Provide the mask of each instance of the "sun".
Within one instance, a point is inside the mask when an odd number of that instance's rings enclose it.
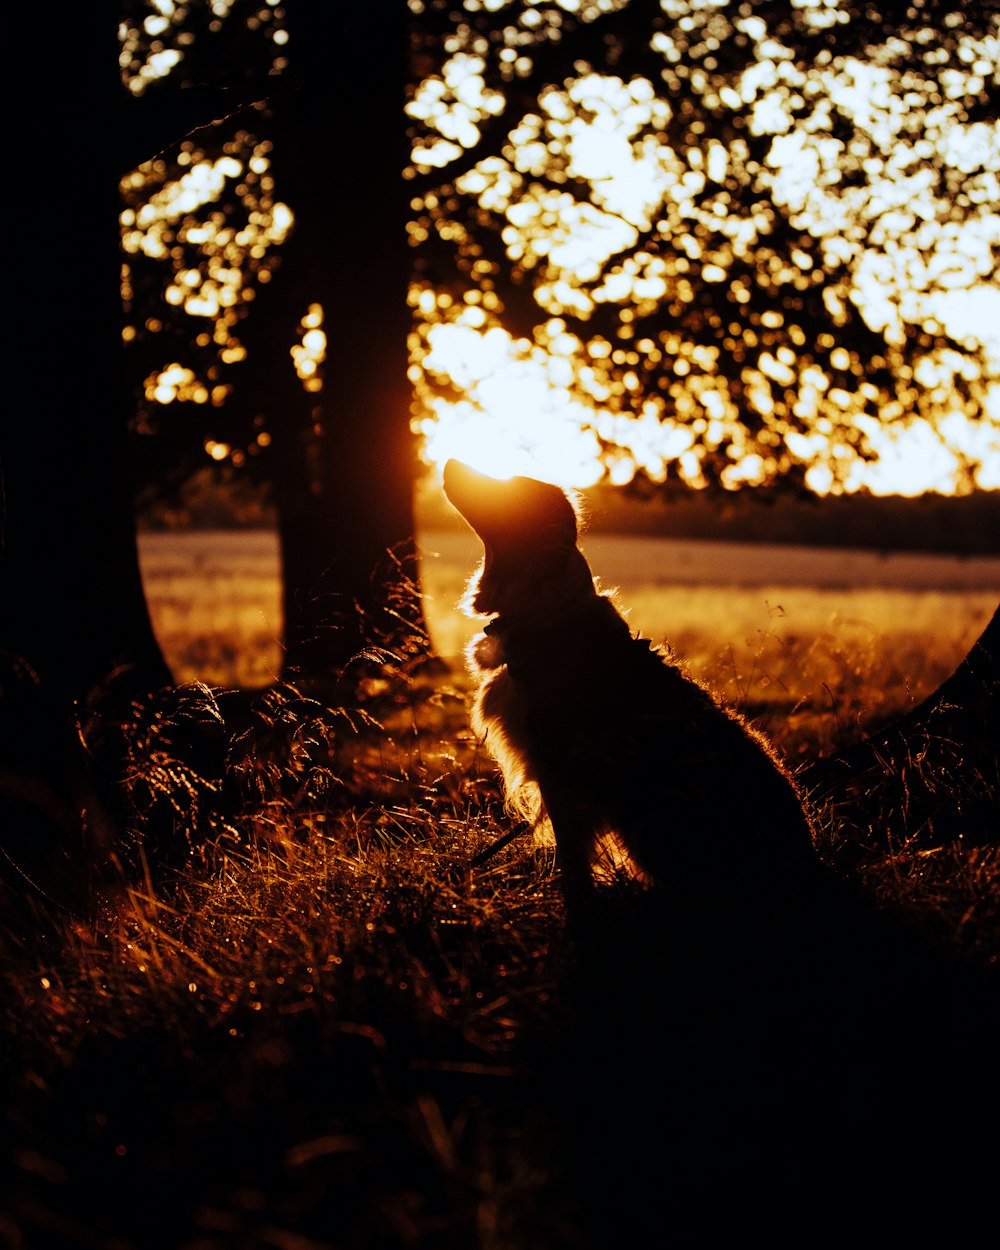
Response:
[[[434,327],[429,334],[430,348],[423,367],[444,370],[465,393],[458,401],[430,400],[431,413],[417,423],[425,457],[440,468],[450,458],[458,459],[481,471],[500,478],[521,474],[575,488],[595,484],[604,473],[600,442],[594,428],[594,412],[565,386],[571,375],[565,361],[548,353],[527,350],[499,328],[482,333],[460,322]]]

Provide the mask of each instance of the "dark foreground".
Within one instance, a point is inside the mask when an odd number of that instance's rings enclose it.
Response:
[[[850,950],[799,946],[793,957],[764,943],[705,932],[705,916],[659,917],[653,907],[623,910],[618,900],[608,903],[596,953],[563,984],[550,1026],[499,1058],[413,1032],[410,1022],[345,1023],[331,1002],[231,1017],[180,1038],[169,1028],[90,1037],[64,1062],[40,1051],[23,1070],[6,1070],[4,1234],[11,1246],[204,1247],[530,1247],[729,1246],[750,1238],[786,1246],[860,1244],[970,1245],[992,1225],[998,1162],[995,1020],[949,977],[943,982],[853,933]]]
[[[490,771],[454,754],[454,728],[411,745],[405,765],[386,759],[387,742],[350,741],[354,771],[324,789],[287,754],[277,780],[258,757],[258,791],[240,819],[215,826],[213,854],[141,866],[88,924],[9,904],[4,955],[3,1139],[0,1172],[0,1245],[161,1250],[277,1247],[281,1250],[593,1250],[709,1246],[976,1245],[992,1232],[999,1165],[1000,1033],[995,958],[962,956],[930,926],[854,890],[864,873],[825,872],[767,904],[712,883],[645,893],[624,881],[604,888],[571,943],[550,861],[520,838],[475,873],[468,862],[497,835],[497,798]],[[961,850],[964,877],[996,903],[996,845]],[[912,849],[912,874],[930,871],[948,851]]]

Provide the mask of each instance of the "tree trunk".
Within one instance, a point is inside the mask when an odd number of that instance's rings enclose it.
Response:
[[[2,541],[0,560],[0,791],[8,836],[22,835],[44,857],[60,854],[81,833],[105,846],[109,831],[93,773],[102,774],[107,760],[96,758],[98,732],[83,751],[75,722],[100,709],[101,723],[109,729],[133,700],[170,680],[151,627],[140,574],[131,497],[122,360],[118,172],[104,124],[116,114],[120,96],[115,4],[63,8],[45,23],[31,7],[11,6],[3,17],[10,60],[33,68],[18,79],[17,119],[8,127],[8,166],[20,210],[9,224],[20,236],[8,241],[8,362],[20,385],[9,387],[0,442]]]
[[[409,267],[406,221],[404,88],[407,68],[408,12],[404,0],[381,0],[365,5],[312,5],[289,10],[291,69],[304,84],[296,98],[277,102],[273,164],[277,192],[295,212],[295,226],[272,282],[263,290],[248,323],[250,400],[266,411],[272,443],[269,449],[283,561],[286,675],[322,683],[334,679],[365,647],[386,647],[402,659],[421,651],[425,634],[416,586],[412,500],[416,458],[409,429],[411,390],[407,377],[410,318],[407,302]],[[323,306],[327,351],[322,392],[306,393],[289,355],[299,321],[314,302]]]
[[[3,440],[3,542],[0,641],[8,661],[28,667],[54,701],[68,707],[113,676],[144,687],[167,679],[166,669],[152,632],[140,576],[131,495],[123,385],[117,171],[100,123],[114,115],[119,98],[115,4],[61,11],[43,35],[44,66],[21,80],[20,123],[11,128],[14,150],[10,164],[23,191],[23,237],[8,248],[16,273],[7,332],[15,336],[9,356],[21,379],[20,397],[6,409]],[[40,54],[38,16],[15,7],[6,17],[11,54],[26,61]]]

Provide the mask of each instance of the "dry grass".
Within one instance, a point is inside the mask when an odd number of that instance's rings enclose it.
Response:
[[[160,732],[137,720],[126,807],[136,850],[133,869],[104,875],[95,890],[98,904],[46,917],[34,931],[9,923],[2,946],[8,1118],[0,1230],[15,1245],[219,1248],[223,1246],[527,1249],[582,1245],[582,1235],[557,1192],[558,1170],[529,1144],[533,1056],[545,1051],[565,1009],[566,948],[551,855],[522,836],[477,870],[470,865],[506,828],[494,771],[467,729],[468,689],[461,674],[374,686],[360,708],[329,710],[290,686],[260,692],[240,735],[224,743],[217,770],[204,770],[169,726],[222,717],[212,689],[256,683],[274,668],[273,634],[250,613],[237,650],[229,622],[211,638],[188,585],[166,584],[154,606],[172,662],[191,684],[158,708]],[[676,621],[670,640],[689,665],[767,726],[792,761],[856,737],[864,726],[904,711],[953,668],[993,609],[990,595],[836,595],[689,590],[630,596],[634,624],[656,610]],[[968,961],[991,967],[1000,948],[1000,870],[996,846],[901,846],[883,829],[879,849],[850,869],[877,900]],[[212,591],[222,621],[226,616],[229,585]],[[456,588],[440,583],[427,589],[441,603]],[[245,608],[246,586],[232,591]]]
[[[978,636],[995,607],[995,591],[979,590],[697,586],[636,586],[627,590],[627,613],[636,630],[665,643],[690,671],[766,730],[792,766],[843,747],[904,713],[949,676]],[[250,766],[289,790],[288,767],[297,757],[296,791],[275,806],[253,782],[260,807],[241,837],[255,846],[270,827],[274,845],[283,845],[294,826],[299,856],[322,854],[334,828],[342,841],[343,821],[374,825],[378,840],[388,828],[441,852],[469,858],[494,833],[499,800],[492,768],[470,739],[466,717],[468,690],[459,656],[475,627],[456,610],[467,570],[438,559],[424,562],[424,604],[435,649],[449,658],[453,676],[437,689],[410,690],[383,724],[322,726],[312,746],[320,755],[336,746],[338,774],[316,766],[304,790],[301,775],[311,720],[328,714],[290,697],[277,719],[283,733],[297,735],[298,752],[264,764],[260,750]],[[277,584],[269,573],[261,581],[260,537],[218,577],[210,552],[204,555],[200,572],[169,558],[149,568],[152,610],[175,672],[184,680],[225,688],[256,686],[273,679],[281,658],[276,644]],[[922,898],[930,911],[952,913],[940,891],[928,898],[929,884],[962,878],[964,859],[943,847],[909,861],[906,848],[895,845],[892,858],[865,866],[871,883],[887,897]],[[970,893],[982,896],[983,852],[972,851]],[[273,699],[256,722],[265,739],[275,735],[267,721],[279,707]],[[968,907],[960,903],[956,928],[969,932]],[[262,876],[256,862],[236,875],[253,882]],[[324,881],[327,869],[311,868]]]

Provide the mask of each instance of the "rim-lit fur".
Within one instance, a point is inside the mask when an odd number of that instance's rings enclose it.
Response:
[[[596,849],[608,838],[618,841],[640,876],[664,886],[710,880],[721,887],[778,886],[815,863],[810,829],[791,779],[765,738],[648,641],[634,636],[609,595],[600,592],[577,545],[579,511],[561,488],[521,476],[498,481],[451,459],[444,470],[444,493],[484,542],[484,558],[465,599],[467,612],[492,618],[470,645],[467,660],[479,683],[472,714],[473,724],[502,769],[508,801],[520,815],[551,821],[566,896],[580,896],[592,887]]]

